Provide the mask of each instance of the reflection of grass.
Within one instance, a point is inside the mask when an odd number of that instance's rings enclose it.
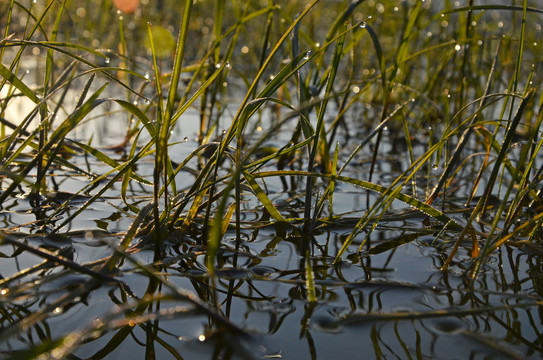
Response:
[[[435,242],[451,239],[447,257],[440,266],[446,271],[466,239],[473,262],[466,273],[474,280],[488,257],[505,244],[524,245],[541,254],[541,207],[540,126],[543,119],[541,85],[536,75],[541,71],[541,22],[543,10],[527,6],[472,6],[457,8],[428,1],[398,2],[393,1],[320,4],[316,0],[302,9],[296,4],[262,4],[233,1],[188,2],[182,7],[175,1],[150,2],[132,14],[117,14],[109,1],[50,1],[25,7],[16,1],[0,3],[4,32],[0,41],[0,88],[8,89],[1,102],[0,203],[10,200],[23,188],[36,210],[53,197],[50,178],[55,170],[66,169],[91,176],[88,184],[72,196],[87,195],[86,202],[72,212],[69,198],[48,214],[39,211],[43,235],[59,234],[117,184],[126,212],[136,220],[102,267],[78,265],[53,252],[36,249],[5,233],[3,242],[36,255],[52,267],[60,265],[99,280],[113,279],[125,259],[151,279],[144,299],[131,314],[140,317],[155,306],[160,288],[181,291],[162,277],[164,242],[187,235],[205,248],[206,288],[186,297],[217,326],[234,326],[220,312],[215,272],[225,261],[219,257],[226,248],[235,252],[231,265],[236,268],[244,227],[276,226],[278,234],[301,236],[297,246],[301,255],[306,299],[312,307],[320,298],[313,244],[324,250],[312,237],[322,229],[346,223],[346,216],[334,214],[334,194],[338,186],[349,185],[377,194],[357,218],[333,255],[337,266],[356,243],[360,254],[370,245],[371,234],[399,203],[428,218],[424,224],[435,231]],[[131,121],[120,149],[126,154],[120,159],[82,139],[70,139],[74,130],[89,119],[89,112],[106,103],[115,103]],[[172,161],[171,148],[182,140],[171,134],[190,108],[199,110],[199,147],[185,159]],[[387,139],[391,145],[405,148],[404,168],[398,169],[384,182],[378,172]],[[303,209],[293,216],[275,203],[266,183],[281,179],[290,195],[303,200]],[[3,117],[18,96],[27,97],[35,107],[24,120]],[[136,238],[154,247],[156,265],[147,267],[131,256],[140,248],[130,246]],[[98,175],[69,160],[75,154],[83,154],[112,169]],[[23,59],[38,55],[41,81],[37,86],[24,76]],[[153,189],[146,206],[130,196],[129,188],[137,182]],[[374,253],[392,251],[418,236],[406,236],[372,248]],[[249,199],[258,203],[259,221],[249,225],[242,222]],[[27,326],[35,326],[53,310],[68,303],[61,301],[39,315],[19,316]],[[465,200],[466,221],[450,215],[459,193]],[[54,342],[38,351],[72,351],[76,342]],[[114,348],[132,331],[128,324],[120,324],[110,349]],[[154,158],[152,179],[138,174],[140,164],[147,158]],[[369,159],[364,179],[352,175],[361,157]],[[158,329],[148,317],[138,323],[150,338]],[[235,246],[232,250],[223,241],[230,228],[235,232]],[[194,179],[187,185],[183,172],[195,162]],[[69,101],[68,91],[78,87],[76,104]],[[17,275],[19,280],[36,270],[27,269]],[[236,289],[231,285],[227,297],[231,301]]]

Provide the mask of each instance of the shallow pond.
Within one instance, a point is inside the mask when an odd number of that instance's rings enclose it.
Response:
[[[152,242],[142,238],[111,279],[99,279],[73,268],[69,269],[8,244],[2,245],[2,341],[0,347],[3,356],[25,356],[23,351],[43,343],[65,342],[56,355],[60,358],[115,358],[140,357],[145,353],[155,353],[157,358],[207,359],[212,358],[249,358],[328,359],[338,355],[358,358],[405,358],[451,359],[462,358],[539,358],[542,350],[541,259],[528,251],[505,247],[488,258],[475,282],[469,283],[470,270],[469,243],[461,250],[448,271],[440,271],[450,249],[448,241],[424,214],[399,206],[380,222],[361,251],[357,251],[363,236],[357,238],[341,262],[334,264],[334,258],[365,207],[367,194],[365,190],[342,184],[335,191],[336,211],[346,214],[338,221],[318,225],[312,238],[309,259],[302,255],[302,243],[308,239],[297,225],[264,225],[262,210],[248,193],[243,204],[241,243],[237,243],[234,228],[227,231],[218,255],[219,265],[215,276],[208,276],[205,263],[206,245],[188,233],[170,236],[160,249],[161,257],[157,260]],[[37,207],[24,195],[5,202],[0,213],[3,226],[15,240],[24,241],[31,247],[54,252],[88,269],[98,269],[133,222],[119,194],[119,188],[113,187],[55,236],[36,235],[43,220],[63,201],[88,181],[86,176],[60,174],[50,177],[50,187],[59,193]],[[268,193],[281,211],[296,216],[303,216],[295,191],[289,191],[280,180],[267,182]],[[144,186],[133,186],[129,198],[143,205],[150,200],[151,190]],[[96,173],[105,171],[104,164],[87,157],[75,157],[72,161]],[[307,301],[306,260],[314,272],[316,301]],[[79,195],[56,219],[62,219],[88,200],[88,195]],[[197,144],[190,140],[175,146],[179,154],[190,152]],[[140,174],[150,176],[152,165],[144,162],[139,167]],[[183,173],[178,186],[188,182],[191,174]],[[144,267],[155,263],[153,277]],[[463,214],[450,211],[450,215],[462,221]],[[199,298],[198,302],[187,301],[187,296]],[[113,151],[103,150],[112,157],[119,157]]]
[[[72,2],[59,1],[0,4],[0,21],[14,6],[13,36],[0,39],[1,76],[7,84],[0,90],[1,139],[0,162],[0,278],[0,359],[335,359],[537,359],[543,355],[543,270],[541,176],[541,110],[540,53],[543,11],[531,5],[524,18],[518,1],[461,10],[462,2],[416,1],[322,1],[299,27],[289,28],[302,8],[297,2],[215,2],[229,6],[210,14],[210,1],[195,1],[185,66],[181,74],[175,108],[186,86],[186,110],[165,133],[165,162],[156,161],[163,102],[168,98],[173,37],[181,15],[177,1],[143,1],[135,13],[120,14],[110,1]],[[153,32],[150,20],[165,25],[158,30],[167,41],[155,74],[152,56],[142,44]],[[53,93],[43,99],[45,56],[51,50],[66,75],[51,65]],[[66,10],[59,38],[79,45],[50,41],[56,21],[48,5]],[[507,242],[477,259],[476,251],[502,230]],[[164,169],[169,182],[153,209],[155,174]],[[451,162],[454,168],[434,202],[426,200]],[[36,19],[45,19],[35,40],[24,38]],[[48,151],[38,151],[63,126],[68,129]],[[469,129],[473,135],[454,161],[455,148]],[[341,30],[338,15],[345,13],[350,22]],[[328,79],[335,70],[341,73],[327,90]],[[100,103],[94,110],[79,118],[85,107]],[[523,55],[517,48],[520,37],[526,42]],[[41,166],[48,166],[42,182],[38,182]],[[97,91],[107,80],[111,82],[102,94]],[[477,201],[487,194],[482,212]],[[49,134],[36,131],[40,121]],[[330,28],[334,41],[324,42]],[[247,121],[235,129],[233,121]]]

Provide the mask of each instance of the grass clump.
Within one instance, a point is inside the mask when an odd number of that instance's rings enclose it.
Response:
[[[157,338],[161,302],[186,302],[188,307],[171,312],[182,318],[196,312],[208,316],[210,328],[243,332],[230,319],[230,307],[237,288],[231,280],[221,304],[221,271],[240,268],[248,232],[254,241],[261,229],[275,229],[279,241],[296,240],[304,298],[311,310],[320,300],[319,269],[330,271],[357,256],[372,256],[414,241],[420,233],[431,234],[433,247],[442,244],[441,271],[460,267],[471,287],[490,258],[503,247],[522,247],[541,255],[541,129],[543,97],[539,78],[543,11],[536,2],[485,5],[430,1],[357,1],[292,3],[220,1],[174,1],[142,2],[135,9],[104,0],[94,2],[50,0],[24,3],[13,1],[0,3],[2,34],[0,38],[0,144],[0,202],[5,210],[19,198],[24,198],[36,219],[27,224],[6,222],[1,241],[19,252],[32,253],[44,262],[2,279],[5,288],[50,268],[63,268],[51,277],[71,271],[93,279],[68,293],[83,299],[100,283],[108,283],[118,291],[126,318],[99,322],[74,334],[33,347],[24,355],[69,354],[84,343],[113,330],[115,334],[94,358],[106,357],[139,326],[147,338]],[[109,196],[115,199],[119,215],[133,224],[104,240],[112,254],[82,265],[66,256],[62,247],[47,250],[27,243],[21,233],[49,240],[72,236],[69,230]],[[167,254],[173,246],[186,269],[203,271],[193,294],[168,279]],[[372,234],[385,224],[406,218],[418,219],[417,234],[374,244]],[[23,315],[2,333],[22,334],[59,308],[70,308],[65,297],[29,315]],[[78,131],[105,118],[117,118],[123,129],[121,137],[108,144],[96,134],[78,136]],[[149,280],[145,294],[139,297],[117,275],[126,271],[126,264]],[[62,172],[84,175],[87,181],[68,191],[60,191],[54,180]],[[336,227],[347,229],[340,242],[322,244],[317,236]],[[357,207],[340,203],[345,187],[357,192]],[[29,106],[24,116],[13,117],[11,110],[23,98]],[[135,254],[151,248],[152,261],[145,263]],[[220,351],[230,355],[234,348],[225,337]],[[469,255],[468,264],[459,266],[459,250]],[[181,356],[159,340],[172,355]],[[185,253],[185,241],[194,244]]]

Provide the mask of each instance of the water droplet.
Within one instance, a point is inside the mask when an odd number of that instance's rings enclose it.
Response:
[[[25,73],[28,74],[30,73],[30,70],[27,69]]]
[[[308,50],[305,55],[303,59],[306,60],[308,60],[310,58],[311,54],[311,50]]]
[[[432,166],[432,170],[436,170],[440,167],[436,164],[433,164]]]
[[[316,44],[315,42],[315,47],[318,48],[319,48],[321,44],[318,42]]]
[[[105,63],[108,64],[110,63],[110,58],[108,57],[105,58]]]
[[[535,47],[539,44],[536,42],[534,42],[533,45]]]
[[[53,312],[56,314],[61,314],[63,311],[62,307],[58,307],[56,308],[55,308]]]
[[[148,73],[147,72],[144,76],[146,80],[150,80],[150,74]]]
[[[184,142],[188,142],[189,140],[189,138],[188,137],[184,137]]]
[[[399,9],[397,6],[393,8],[394,13],[395,12],[398,12],[399,10]]]
[[[231,65],[228,61],[225,65],[225,66],[227,69],[231,69],[232,66]]]
[[[457,44],[456,46],[455,44],[455,49],[456,51],[460,51],[461,49],[461,45]]]
[[[219,69],[221,66],[220,62],[219,64],[218,62],[216,65],[215,63],[215,68]]]
[[[201,342],[205,341],[206,340],[206,336],[203,334],[202,334],[198,336],[198,340]]]
[[[383,131],[388,131],[388,126],[384,126],[383,129]]]
[[[222,130],[222,134],[225,135],[226,134],[226,130]]]
[[[7,288],[3,288],[5,289],[0,290],[0,295],[5,295],[9,293],[9,289]]]
[[[274,75],[270,75],[269,79],[272,80],[274,80],[275,76]]]
[[[123,21],[124,17],[123,19],[123,16],[119,16],[118,20],[119,18],[119,21]]]
[[[136,100],[134,100],[133,103],[133,105],[137,106],[138,105],[138,101]]]
[[[148,99],[147,99],[144,101],[145,105],[148,105],[152,102]]]
[[[359,27],[363,29],[366,28],[366,23],[365,22],[361,22],[359,25]]]

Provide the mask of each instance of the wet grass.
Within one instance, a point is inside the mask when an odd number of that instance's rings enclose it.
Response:
[[[496,257],[518,248],[540,265],[542,247],[541,130],[543,95],[541,91],[543,9],[534,1],[498,2],[374,1],[293,3],[218,1],[179,2],[173,1],[142,2],[134,12],[122,13],[109,1],[49,1],[0,3],[0,90],[0,171],[3,257],[19,259],[31,254],[39,263],[8,270],[1,280],[2,353],[12,357],[77,358],[77,351],[96,340],[102,345],[89,356],[96,359],[112,355],[140,328],[146,358],[155,358],[158,345],[175,358],[182,358],[158,320],[205,315],[207,326],[200,336],[214,343],[213,358],[274,356],[253,350],[243,339],[253,332],[236,321],[232,309],[239,300],[270,301],[249,279],[273,280],[253,268],[268,255],[255,255],[251,244],[263,233],[275,233],[265,250],[267,254],[293,243],[299,260],[294,279],[283,278],[290,269],[276,269],[281,281],[295,286],[289,297],[303,300],[304,314],[298,330],[312,349],[308,357],[317,358],[309,324],[326,300],[327,286],[344,288],[347,294],[364,285],[404,290],[412,287],[396,281],[377,283],[372,273],[371,258],[390,253],[385,268],[396,252],[424,237],[424,243],[439,253],[433,272],[459,274],[463,285],[447,290],[499,298],[500,289],[490,290],[484,273]],[[318,329],[335,329],[351,324],[473,316],[540,307],[539,269],[531,271],[534,292],[515,290],[504,306],[489,302],[462,308],[354,313],[321,322]],[[109,254],[82,263],[73,256],[74,229],[105,201],[124,219],[125,229],[100,235],[93,229],[82,229],[86,240],[97,241]],[[118,307],[110,315],[102,313],[82,327],[52,336],[46,321],[86,302],[86,297],[104,287],[111,288],[109,296]],[[82,137],[77,132],[102,118],[115,118],[124,131],[107,147],[97,133]],[[365,282],[345,280],[341,268],[361,263]],[[21,200],[36,219],[26,223],[10,220]],[[133,290],[127,279],[136,274],[147,279],[143,295]],[[86,178],[64,191],[55,179],[76,175]],[[531,355],[541,351],[543,344],[516,334]],[[377,358],[383,343],[374,327],[370,335]],[[401,335],[395,334],[405,354],[421,357],[420,348],[408,350]],[[347,187],[362,201],[342,204]],[[54,291],[46,289],[74,274],[79,277]],[[380,235],[388,226],[403,234],[382,240]],[[322,240],[323,232],[340,234],[333,244]],[[12,112],[22,98],[27,102],[25,112]],[[510,355],[508,350],[496,345],[491,350]],[[178,129],[197,121],[186,134]],[[513,277],[524,278],[518,268],[512,270]],[[180,263],[182,281],[172,263]],[[540,335],[542,324],[534,324],[533,331]],[[490,340],[472,335],[487,346]],[[405,221],[409,232],[396,224]]]

